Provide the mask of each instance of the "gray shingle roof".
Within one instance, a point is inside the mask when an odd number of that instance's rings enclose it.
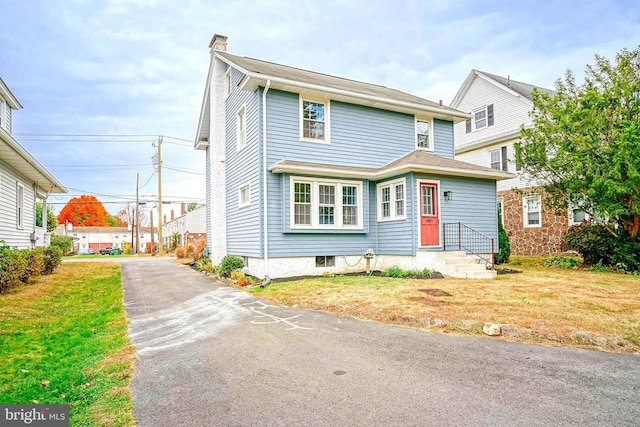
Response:
[[[526,83],[507,78],[493,74],[478,70],[475,70],[480,73],[485,75],[503,85],[508,87],[522,96],[530,100],[532,100],[531,94],[534,87],[540,91],[546,93],[550,95],[554,95],[555,91]]]
[[[361,82],[344,78],[273,63],[257,59],[234,55],[223,51],[216,51],[216,54],[224,58],[248,72],[262,75],[266,78],[271,77],[277,77],[295,82],[306,83],[359,94],[397,101],[410,103],[439,109],[456,114],[462,113],[454,109],[426,99],[384,86]]]

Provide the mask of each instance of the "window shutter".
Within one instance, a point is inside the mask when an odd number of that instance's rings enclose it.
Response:
[[[521,164],[520,164],[516,162],[516,171],[521,171],[521,168],[522,170]]]
[[[494,115],[493,104],[487,106],[487,126],[493,126],[494,124]]]
[[[471,119],[467,119],[466,122],[466,133],[470,133],[471,131]]]
[[[505,146],[501,147],[501,155],[502,169],[503,171],[507,171],[508,170],[507,165],[507,148],[508,147]]]

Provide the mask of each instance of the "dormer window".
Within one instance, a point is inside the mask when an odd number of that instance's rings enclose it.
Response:
[[[423,150],[433,151],[432,137],[431,127],[431,121],[426,120],[422,119],[416,119],[415,127],[416,135],[416,148]]]
[[[491,104],[475,110],[471,113],[473,117],[472,119],[467,119],[466,124],[466,133],[477,131],[494,125],[494,113],[493,104]]]
[[[324,102],[305,100],[301,98],[301,139],[309,141],[320,142],[329,142],[328,133],[328,103]]]

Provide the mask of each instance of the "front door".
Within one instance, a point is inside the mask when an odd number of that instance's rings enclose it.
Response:
[[[437,246],[441,243],[439,241],[438,190],[438,185],[434,183],[420,183],[421,210],[420,221],[421,246]]]

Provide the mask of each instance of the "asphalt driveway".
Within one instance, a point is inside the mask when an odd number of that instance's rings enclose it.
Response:
[[[147,258],[144,262],[122,263],[126,310],[130,321],[130,337],[139,351],[132,386],[136,420],[140,426],[427,426],[468,426],[595,425],[637,426],[640,419],[640,356],[507,343],[496,339],[438,334],[271,305],[165,258]]]

